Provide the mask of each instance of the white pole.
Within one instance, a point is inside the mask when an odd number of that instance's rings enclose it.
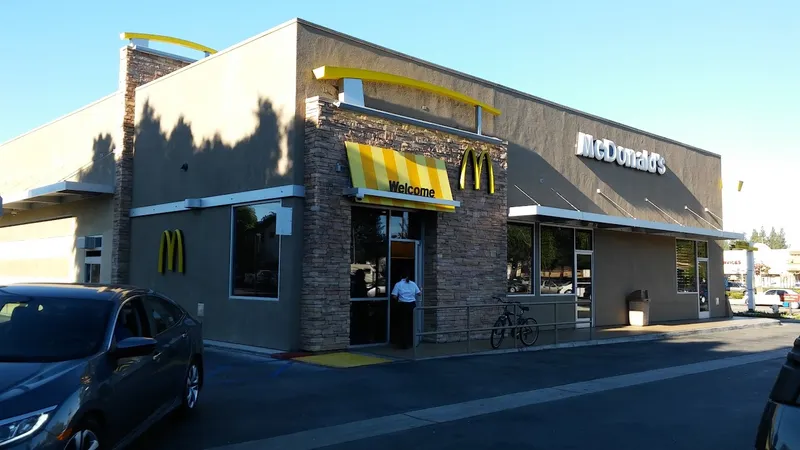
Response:
[[[755,311],[755,295],[753,287],[754,265],[754,255],[752,247],[747,250],[746,257],[747,266],[746,281],[746,293],[748,300],[748,311]],[[753,244],[748,244],[751,246]]]

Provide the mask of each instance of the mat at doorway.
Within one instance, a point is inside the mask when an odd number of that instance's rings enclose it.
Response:
[[[296,361],[336,368],[349,368],[386,363],[394,361],[390,359],[348,352],[336,352],[292,358]]]

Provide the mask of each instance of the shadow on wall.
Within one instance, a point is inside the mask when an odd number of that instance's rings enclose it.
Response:
[[[636,215],[636,211],[650,211],[661,216],[660,220],[667,223],[674,223],[646,201],[646,197],[684,225],[708,227],[684,209],[684,205],[701,214],[704,206],[669,167],[664,175],[656,175],[620,167],[615,164],[608,164],[576,158],[615,192],[637,209],[628,212]],[[615,215],[626,216],[624,212],[594,192],[591,199],[579,187],[565,177],[539,154],[514,143],[509,143],[508,150],[510,163],[508,169],[509,181],[514,180],[522,190],[543,206],[547,206],[572,210],[570,203],[583,212],[607,214],[601,206],[606,206],[606,211],[613,210]],[[535,203],[524,194],[513,184],[509,182],[508,193],[508,207],[534,205]],[[557,191],[564,199],[560,197],[553,190]],[[619,173],[624,170],[631,173]]]
[[[133,199],[133,207],[180,201],[189,198],[197,198],[292,184],[294,159],[289,153],[296,134],[293,125],[282,128],[279,124],[278,115],[269,101],[260,97],[253,112],[258,123],[252,133],[232,144],[223,141],[221,134],[218,130],[212,138],[203,139],[200,144],[196,145],[191,123],[182,114],[170,131],[162,131],[161,118],[148,101],[144,106],[136,129],[135,144]]]
[[[100,184],[114,184],[115,173],[114,154],[115,144],[112,136],[107,133],[99,134],[94,138],[92,150],[92,158],[91,162],[80,168],[75,175],[76,180],[80,182]]]
[[[603,163],[582,158],[577,158],[600,179],[604,181],[611,189],[635,207],[638,211],[645,210],[650,211],[659,216],[661,220],[667,223],[674,223],[672,219],[660,212],[653,206],[645,201],[645,197],[683,225],[705,227],[709,226],[684,209],[685,205],[702,216],[705,207],[668,166],[664,175],[659,175],[623,167],[613,164]],[[626,176],[620,176],[619,170],[627,171]],[[633,215],[638,216],[636,211],[630,211]]]
[[[115,144],[113,137],[108,133],[101,133],[94,138],[92,146],[92,157],[90,162],[81,167],[75,172],[68,175],[67,179],[74,178],[77,182],[108,185],[115,186],[115,160],[114,156]],[[85,235],[82,231],[92,225],[83,222],[88,219],[82,214],[77,214],[75,238],[73,242],[74,267],[78,282],[88,281],[83,270],[84,260],[83,249],[79,249],[77,245],[77,237]],[[94,222],[94,226],[110,232],[112,214],[110,203],[106,216],[100,212]],[[110,243],[104,242],[103,247],[110,249]],[[103,221],[102,217],[109,217],[107,221]]]
[[[508,147],[508,160],[514,163],[508,165],[508,206],[511,207],[535,205],[535,203],[519,190],[517,186],[543,206],[553,207],[571,210],[570,202],[583,212],[602,213],[602,209],[582,192],[577,186],[565,177],[536,151],[529,150],[518,144],[509,142]],[[569,201],[569,203],[557,195],[552,189],[556,191]],[[517,185],[512,184],[512,179]]]

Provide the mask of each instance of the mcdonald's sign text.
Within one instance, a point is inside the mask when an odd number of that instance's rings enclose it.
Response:
[[[495,185],[492,161],[488,151],[483,151],[476,154],[475,150],[471,148],[467,148],[463,155],[460,170],[460,177],[459,186],[461,190],[465,190],[466,180],[466,172],[468,163],[471,159],[473,165],[474,183],[474,190],[481,190],[481,177],[484,161],[486,162],[488,174],[488,190],[489,194],[494,194],[495,190]]]
[[[158,272],[163,274],[166,270],[184,273],[184,245],[182,232],[176,229],[175,231],[165,230],[162,234],[159,247],[158,264]]]

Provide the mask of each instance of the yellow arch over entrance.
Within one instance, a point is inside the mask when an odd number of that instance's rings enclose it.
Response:
[[[190,41],[174,37],[154,34],[127,32],[122,32],[120,37],[123,39],[136,39],[152,41],[177,45],[211,54],[217,53],[217,51],[209,47]]]
[[[327,66],[323,66],[313,70],[314,75],[316,79],[321,80],[359,79],[363,81],[378,82],[403,86],[417,89],[429,92],[456,100],[473,106],[480,107],[485,111],[495,115],[500,115],[501,111],[496,108],[462,93],[447,88],[423,81],[401,76],[380,72],[362,69]]]

